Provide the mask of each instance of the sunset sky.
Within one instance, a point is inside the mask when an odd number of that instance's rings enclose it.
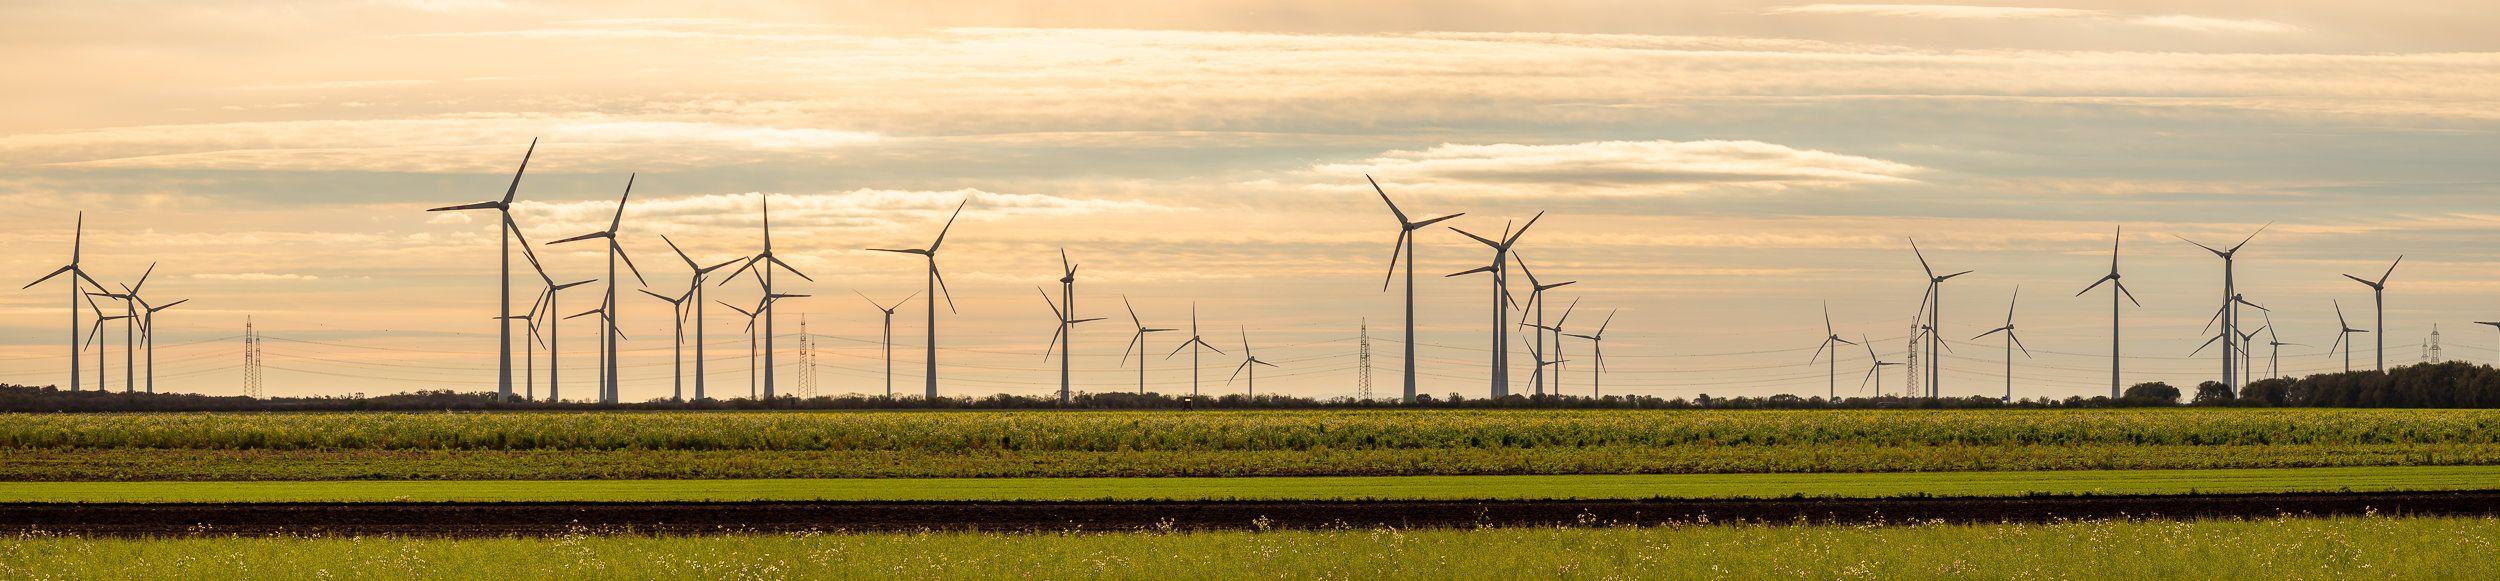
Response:
[[[2500,333],[2472,323],[2500,313],[2500,11],[2480,2],[2064,1],[1972,5],[1775,2],[789,2],[722,7],[476,0],[315,2],[36,2],[0,4],[0,273],[21,286],[68,260],[73,219],[84,210],[86,267],[108,283],[132,282],[153,261],[148,295],[193,301],[160,315],[159,391],[240,394],[246,316],[267,335],[268,393],[291,395],[494,388],[495,241],[492,213],[428,214],[424,209],[499,197],[531,139],[539,139],[516,216],[534,244],[603,228],[630,173],[639,173],[621,237],[655,292],[681,292],[687,272],[659,236],[710,263],[757,250],[760,201],[772,200],[776,252],[817,281],[787,279],[781,320],[782,390],[797,390],[799,314],[820,342],[819,394],[880,391],[877,314],[853,290],[890,302],[921,288],[920,259],[862,250],[926,245],[958,201],[971,200],[943,253],[959,314],[940,313],[944,395],[1054,392],[1050,313],[1032,288],[1056,283],[1061,248],[1079,263],[1079,312],[1075,357],[1079,391],[1134,390],[1124,294],[1150,326],[1185,326],[1194,301],[1206,339],[1235,354],[1245,330],[1262,360],[1261,391],[1326,397],[1355,394],[1358,324],[1370,324],[1375,396],[1397,390],[1399,295],[1381,290],[1397,226],[1362,177],[1372,174],[1410,214],[1467,213],[1449,224],[1482,234],[1546,211],[1518,248],[1542,278],[1580,281],[1549,298],[1584,333],[1609,313],[1607,393],[1663,396],[1823,394],[1825,365],[1811,362],[1827,300],[1837,330],[1897,362],[1924,282],[1908,236],[1942,269],[1978,271],[1945,284],[1946,395],[1999,394],[2003,357],[1996,339],[1967,339],[1999,324],[2020,284],[2017,398],[2106,393],[2108,296],[2074,294],[2105,272],[2113,227],[2125,226],[2125,275],[2144,308],[2127,308],[2128,380],[2190,385],[2219,375],[2213,350],[2188,359],[2220,297],[2221,262],[2173,236],[2224,245],[2273,222],[2243,253],[2237,274],[2248,299],[2274,309],[2285,374],[2333,370],[2334,309],[2375,332],[2368,289],[2338,274],[2375,276],[2402,253],[2387,296],[2387,360],[2412,364],[2436,324],[2448,359],[2492,362]],[[1438,227],[1419,233],[1420,358],[1425,393],[1485,395],[1490,319],[1487,278],[1441,276],[1485,264],[1489,249]],[[67,382],[67,288],[56,281],[0,295],[0,383]],[[666,304],[624,290],[625,400],[668,396],[670,343]],[[743,395],[748,371],[743,319],[714,307],[707,326],[713,390]],[[896,316],[897,390],[918,393],[922,296]],[[594,325],[565,323],[566,395],[590,395]],[[1187,392],[1187,356],[1165,360],[1184,332],[1151,336],[1150,389]],[[605,274],[596,244],[536,248],[561,279]],[[1587,343],[1573,340],[1564,393],[1588,393]],[[1867,353],[1853,348],[1839,360],[1841,394],[1859,394]],[[1208,354],[1206,390],[1223,394],[1237,358]],[[538,286],[516,255],[515,310]],[[1528,391],[1526,350],[1513,341],[1516,391]],[[751,305],[757,291],[739,282],[712,297]],[[596,307],[594,292],[566,291],[567,312]],[[122,346],[115,327],[111,387],[120,389]]]

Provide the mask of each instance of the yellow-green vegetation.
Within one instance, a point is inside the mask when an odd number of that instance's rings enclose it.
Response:
[[[680,501],[1240,500],[1407,500],[1719,498],[1961,496],[2010,496],[2034,494],[2156,494],[2482,490],[2500,487],[2500,466],[2275,469],[1904,473],[1280,477],[834,479],[467,481],[154,482],[0,482],[0,502],[525,502],[554,501],[643,502]]]
[[[0,541],[0,577],[15,579],[117,578],[124,579],[440,579],[1133,578],[1168,579],[1316,578],[1353,579],[1540,578],[1935,579],[1989,578],[2136,579],[2486,579],[2499,577],[2500,521],[2488,518],[2352,518],[2237,521],[2105,521],[2034,525],[1948,525],[1869,527],[1777,526],[1036,534],[817,534],[685,537],[585,536],[448,540],[395,538],[187,538],[146,540],[28,537]]]
[[[2500,465],[2500,410],[2121,409],[2099,410],[1832,411],[1464,410],[961,412],[86,414],[0,414],[0,480],[241,480],[1227,476],[1850,472]]]

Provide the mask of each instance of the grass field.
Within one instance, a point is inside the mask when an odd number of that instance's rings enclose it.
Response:
[[[2146,494],[2460,490],[2500,488],[2500,466],[2198,470],[1921,473],[1451,476],[1239,478],[1074,478],[449,481],[180,482],[0,482],[0,502],[107,502],[656,501],[840,500],[1296,500],[1351,499],[1443,500],[1456,499],[1594,499],[1786,497],[2005,496],[2032,494]]]
[[[461,480],[1406,475],[1868,472],[2500,465],[2500,410],[2367,410],[2125,409],[2115,410],[1828,411],[1651,411],[1415,410],[1226,412],[955,412],[42,414],[0,415],[0,481],[253,480]]]
[[[468,579],[1097,578],[1212,579],[1269,578],[1403,579],[1490,578],[1678,578],[1927,579],[1955,578],[2196,579],[2487,579],[2499,576],[2500,520],[2485,518],[2288,518],[2251,521],[2144,522],[2110,521],[2033,525],[1947,525],[1876,527],[1720,526],[1647,528],[1315,531],[1039,534],[830,534],[684,537],[594,536],[449,540],[389,538],[195,538],[144,540],[29,537],[0,540],[0,577],[15,579],[98,578],[151,579],[373,579],[452,578]]]

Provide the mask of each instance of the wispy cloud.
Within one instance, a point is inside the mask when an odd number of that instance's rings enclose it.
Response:
[[[488,171],[516,163],[515,146],[540,138],[542,152],[567,151],[535,167],[548,171],[653,168],[724,163],[749,154],[828,154],[833,150],[878,141],[872,133],[808,127],[781,127],[597,114],[492,114],[392,119],[267,121],[121,127],[0,137],[0,152],[18,161],[79,168],[443,172]]]
[[[1610,141],[1552,145],[1492,144],[1445,144],[1422,150],[1395,150],[1357,162],[1318,165],[1311,172],[1339,179],[1355,174],[1368,174],[1388,180],[1473,185],[1496,191],[1537,190],[1581,191],[1585,189],[1621,194],[1683,194],[1718,191],[1774,191],[1797,187],[1821,187],[1910,181],[1909,175],[1923,171],[1917,166],[1872,158],[1788,147],[1759,141],[1712,141]]]
[[[2301,27],[2269,20],[2233,19],[2187,15],[2129,16],[2103,10],[2042,7],[2020,7],[1938,4],[1823,4],[1770,7],[1765,13],[1772,15],[1850,15],[1961,20],[2074,19],[2172,29],[2204,33],[2285,33],[2301,31]]]
[[[2093,17],[2107,15],[2106,11],[2081,9],[1928,4],[1826,4],[1773,7],[1767,10],[1767,14],[1844,14],[1946,19],[2023,19]]]
[[[245,273],[200,273],[191,275],[192,279],[227,281],[261,282],[266,281],[309,281],[318,280],[319,276],[296,274],[286,274],[255,272]]]

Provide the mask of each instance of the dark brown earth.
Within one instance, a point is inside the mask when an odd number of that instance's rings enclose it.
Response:
[[[1245,529],[1415,528],[1763,523],[1782,524],[1857,524],[2039,522],[2116,519],[2272,518],[2281,516],[2380,515],[2500,515],[2500,490],[2459,492],[1957,498],[1582,501],[833,502],[668,503],[0,504],[0,534],[41,533],[106,536],[295,535],[524,536],[587,533],[677,534],[824,531],[1112,531]]]

